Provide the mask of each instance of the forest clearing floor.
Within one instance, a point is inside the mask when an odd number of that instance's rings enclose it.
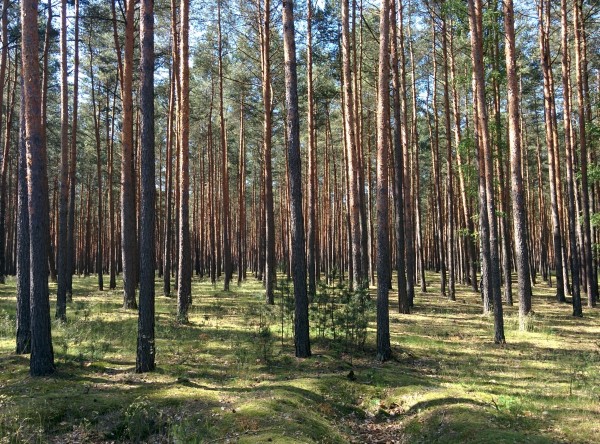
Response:
[[[0,443],[97,443],[120,442],[183,443],[321,442],[330,443],[597,443],[600,438],[600,309],[584,310],[584,318],[572,318],[570,305],[556,303],[551,289],[543,282],[534,287],[533,311],[526,332],[518,332],[518,304],[505,308],[506,346],[493,344],[493,318],[481,314],[480,296],[466,287],[457,286],[457,302],[451,302],[439,294],[439,276],[428,273],[428,293],[416,293],[413,313],[399,316],[394,290],[390,292],[390,324],[394,360],[382,364],[374,361],[375,323],[372,309],[365,347],[351,346],[338,325],[335,340],[326,316],[312,313],[312,358],[300,360],[293,356],[290,303],[279,285],[274,308],[265,308],[263,286],[252,277],[239,288],[233,281],[230,292],[221,291],[222,285],[194,279],[190,323],[180,326],[176,321],[176,299],[162,296],[162,283],[157,279],[156,333],[157,371],[149,374],[134,374],[137,327],[137,311],[122,309],[121,290],[96,292],[96,277],[74,279],[74,300],[68,307],[66,324],[53,321],[52,329],[57,373],[49,378],[31,378],[28,373],[28,357],[14,354],[15,316],[15,279],[0,287]],[[54,315],[54,294],[51,306]]]

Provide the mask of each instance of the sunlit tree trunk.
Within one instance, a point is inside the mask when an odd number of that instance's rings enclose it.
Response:
[[[498,235],[494,197],[493,176],[493,165],[488,125],[488,118],[485,95],[485,79],[483,57],[482,0],[468,0],[471,36],[471,48],[472,62],[475,91],[475,101],[479,131],[480,163],[480,180],[485,179],[485,205],[481,208],[481,213],[486,212],[489,226],[489,250],[488,289],[491,293],[493,303],[495,335],[493,340],[497,343],[505,343],[502,301],[500,285],[500,278],[498,246]],[[481,170],[485,171],[483,176],[481,174]],[[482,213],[483,225],[485,221]],[[482,242],[486,241],[482,237]]]
[[[285,70],[285,84],[287,113],[286,120],[286,133],[288,144],[288,160],[290,180],[289,184],[291,211],[292,266],[295,306],[294,329],[296,357],[306,358],[311,356],[309,333],[308,304],[306,274],[305,238],[304,233],[304,220],[302,210],[302,190],[299,117],[297,83],[296,51],[293,8],[292,0],[285,0],[283,4],[283,35]]]
[[[513,0],[504,0],[503,4],[504,14],[505,42],[505,53],[508,89],[508,113],[511,178],[511,191],[517,272],[520,324],[520,329],[525,330],[527,317],[531,310],[531,301],[532,295],[528,245],[529,239],[527,228],[527,215],[523,185],[522,168],[522,159],[520,109],[520,92],[517,71]]]
[[[595,306],[598,298],[598,283],[594,271],[593,265],[590,218],[590,206],[588,178],[588,139],[586,125],[586,113],[585,84],[587,76],[587,57],[585,43],[585,25],[582,8],[582,0],[573,0],[574,4],[575,55],[576,61],[576,75],[578,106],[579,139],[581,182],[581,198],[583,214],[583,242],[584,266],[586,277],[588,299],[587,304],[590,308]],[[581,315],[576,307],[574,302],[574,315]]]
[[[137,308],[135,295],[136,283],[136,252],[137,244],[135,214],[135,182],[133,176],[133,101],[132,97],[134,37],[134,24],[135,0],[127,0],[126,4],[125,31],[125,38],[122,97],[122,133],[121,186],[121,226],[124,298],[124,308]]]
[[[180,7],[181,26],[180,35],[180,143],[179,156],[180,160],[179,185],[179,244],[178,253],[179,257],[178,264],[178,317],[181,322],[188,322],[188,311],[191,304],[191,267],[189,221],[189,105],[189,0],[181,0]]]

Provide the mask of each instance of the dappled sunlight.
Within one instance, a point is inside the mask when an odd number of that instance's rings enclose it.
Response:
[[[293,357],[293,337],[289,318],[280,305],[264,307],[262,284],[252,279],[227,293],[205,281],[193,281],[193,303],[187,325],[176,322],[176,298],[156,297],[157,372],[140,375],[134,373],[137,320],[136,311],[123,309],[121,291],[85,292],[96,284],[91,277],[74,280],[80,294],[67,308],[67,323],[52,322],[58,373],[51,378],[31,379],[27,371],[27,357],[12,355],[14,336],[14,280],[0,289],[1,332],[0,381],[1,397],[0,432],[24,437],[63,436],[73,427],[86,423],[89,441],[130,439],[132,411],[152,416],[157,425],[151,432],[161,436],[191,436],[203,432],[207,440],[229,436],[240,442],[294,441],[344,442],[367,433],[397,436],[403,442],[561,442],[592,442],[599,429],[593,420],[600,412],[600,378],[595,371],[600,360],[598,311],[586,309],[584,319],[571,318],[569,305],[554,303],[551,288],[537,287],[528,331],[518,331],[518,306],[506,307],[506,346],[493,344],[492,317],[482,314],[479,295],[458,286],[457,301],[452,303],[432,291],[426,295],[416,294],[414,313],[407,315],[389,312],[394,360],[383,364],[374,361],[374,323],[369,324],[365,349],[348,349],[340,339],[334,341],[328,329],[323,338],[313,332],[313,358],[304,360]]]

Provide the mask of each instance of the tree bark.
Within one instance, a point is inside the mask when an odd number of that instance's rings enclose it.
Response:
[[[28,204],[30,245],[35,245],[36,249],[30,249],[30,273],[31,297],[30,301],[31,341],[30,375],[35,376],[44,376],[54,372],[54,356],[52,344],[48,284],[47,240],[49,224],[48,209],[47,161],[46,150],[43,141],[43,130],[41,118],[41,106],[40,75],[38,55],[39,41],[37,23],[38,17],[37,0],[21,0],[21,49],[23,69],[27,157]]]
[[[188,322],[188,311],[191,304],[191,268],[189,222],[189,109],[190,105],[189,100],[189,0],[181,0],[180,7],[181,26],[180,35],[180,133],[180,148],[179,157],[180,161],[179,184],[179,240],[178,257],[178,319],[182,322]]]
[[[527,225],[527,215],[523,185],[522,168],[522,157],[520,115],[520,92],[517,71],[515,37],[513,0],[504,0],[503,4],[504,14],[505,42],[505,53],[508,89],[508,114],[511,179],[511,191],[517,272],[519,307],[520,330],[525,330],[527,326],[526,320],[531,310],[531,302],[532,294],[528,244],[529,240]]]
[[[309,333],[308,302],[307,292],[304,223],[302,208],[302,189],[299,122],[297,82],[296,53],[293,8],[293,2],[289,0],[283,0],[283,35],[285,70],[285,83],[287,114],[286,123],[286,133],[288,144],[288,161],[290,180],[289,187],[290,191],[292,252],[292,268],[294,289],[295,309],[294,327],[296,357],[306,358],[311,356]]]
[[[20,87],[20,133],[18,153],[18,174],[17,243],[17,303],[16,316],[17,320],[16,343],[16,354],[27,354],[31,352],[30,294],[30,251],[27,178],[27,163],[25,123],[24,84],[21,76]]]
[[[140,130],[141,146],[141,164],[140,223],[140,262],[139,266],[140,280],[138,330],[136,368],[137,373],[152,371],[155,367],[155,340],[154,336],[155,316],[155,210],[155,156],[154,121],[154,0],[141,0],[140,11],[141,58],[140,63],[140,81],[141,85],[140,96],[141,124]]]
[[[389,227],[388,216],[389,182],[388,178],[389,128],[389,32],[390,25],[389,20],[390,5],[388,0],[383,0],[380,10],[379,66],[378,71],[377,128],[377,356],[377,360],[384,361],[390,359],[392,354],[390,341],[389,322],[389,301],[388,297],[390,276]]]
[[[123,70],[122,104],[123,108],[122,121],[121,198],[121,227],[124,298],[123,308],[137,308],[135,293],[137,280],[136,275],[136,250],[137,246],[135,214],[135,185],[133,177],[133,101],[132,96],[134,37],[134,24],[135,0],[127,0],[126,4],[124,61]]]
[[[61,0],[61,11],[60,18],[61,22],[60,37],[60,49],[61,61],[60,65],[61,79],[60,87],[61,103],[61,157],[60,180],[59,221],[59,235],[57,249],[57,266],[58,276],[56,314],[55,318],[66,322],[67,287],[68,261],[67,257],[68,251],[68,232],[69,178],[69,141],[68,132],[69,128],[68,111],[68,88],[67,77],[68,73],[67,60],[67,35],[66,0]]]

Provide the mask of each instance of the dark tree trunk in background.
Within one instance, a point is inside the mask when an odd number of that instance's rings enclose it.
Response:
[[[56,318],[66,322],[67,282],[67,276],[69,272],[67,256],[68,252],[68,234],[67,236],[68,222],[69,187],[69,138],[68,134],[69,130],[68,109],[68,88],[67,77],[68,73],[67,60],[67,19],[66,0],[62,0],[60,18],[61,22],[60,39],[61,66],[60,70],[61,74],[60,92],[61,98],[61,131],[60,129],[61,149],[60,188],[59,215],[59,233],[57,249],[57,270],[58,278],[57,293]]]
[[[377,116],[377,360],[386,361],[392,357],[389,327],[389,297],[390,267],[388,206],[389,191],[388,187],[389,153],[389,19],[390,4],[388,0],[383,0],[380,9],[380,32],[379,55]]]
[[[21,79],[20,92],[21,101],[20,110],[20,135],[18,149],[18,179],[17,242],[17,311],[16,354],[27,354],[31,352],[30,296],[30,250],[28,206],[26,149],[25,138],[25,113],[23,79]]]
[[[273,194],[272,159],[271,153],[272,135],[272,106],[270,48],[270,0],[265,0],[262,22],[260,27],[261,43],[263,114],[263,159],[264,165],[263,170],[264,192],[264,238],[265,242],[264,255],[264,264],[266,295],[266,304],[274,304],[274,288],[276,281],[275,234]]]
[[[6,179],[7,152],[5,151],[2,157],[2,173],[0,195],[0,283],[5,283],[6,264],[5,251],[6,227],[5,219]],[[0,55],[0,109],[4,101],[4,90],[8,48],[8,22],[8,0],[4,0],[2,5],[1,26],[2,49]],[[4,113],[0,113],[0,135],[2,132],[2,128]],[[9,126],[8,120],[5,125]]]
[[[318,180],[317,176],[316,151],[317,145],[314,120],[315,111],[314,106],[312,52],[312,0],[307,0],[307,98],[308,104],[307,108],[308,114],[307,118],[308,142],[308,213],[307,242],[308,292],[311,301],[316,294],[317,256],[317,212]]]
[[[291,205],[292,269],[294,289],[295,309],[295,341],[296,357],[308,358],[311,354],[309,334],[308,301],[307,292],[304,223],[302,208],[302,188],[299,121],[297,83],[296,53],[293,8],[293,1],[285,0],[283,4],[283,34],[285,69],[285,83],[287,114],[286,131],[288,146],[288,160],[290,181],[289,185]]]
[[[137,280],[136,275],[136,251],[137,247],[135,213],[135,182],[133,178],[133,106],[132,91],[133,73],[135,0],[127,0],[126,6],[125,31],[125,49],[123,71],[122,104],[123,108],[122,117],[122,148],[121,171],[121,229],[124,297],[124,308],[137,308],[135,293]]]
[[[141,156],[140,231],[140,262],[139,266],[140,278],[138,331],[137,346],[136,373],[152,371],[155,367],[155,287],[154,283],[155,267],[155,148],[154,135],[154,19],[153,6],[154,0],[142,0],[140,10],[141,57],[140,64],[140,81],[141,85],[140,98],[141,122],[140,134],[141,142]]]
[[[223,97],[223,52],[221,22],[221,0],[218,0],[218,42],[219,64],[219,100],[221,159],[222,210],[223,251],[224,283],[224,291],[229,291],[232,274],[231,251],[230,224],[229,186],[228,159],[226,134]]]
[[[393,151],[394,171],[395,177],[393,195],[394,193],[395,216],[394,225],[396,237],[396,263],[398,278],[398,309],[400,313],[408,314],[410,311],[410,302],[407,291],[407,284],[405,260],[405,241],[404,166],[403,146],[401,138],[401,114],[400,91],[400,81],[398,63],[398,51],[395,16],[396,4],[395,0],[391,0],[391,6],[390,11],[392,27],[391,40],[391,60],[393,83],[393,107],[394,117],[393,140]]]
[[[54,372],[54,356],[52,344],[49,299],[48,278],[47,243],[49,227],[47,169],[46,149],[43,143],[43,131],[41,115],[41,102],[39,58],[39,39],[37,30],[38,12],[38,0],[21,0],[21,48],[24,83],[24,93],[27,157],[28,161],[27,168],[29,226],[30,245],[37,247],[30,249],[30,295],[31,343],[30,374],[34,376],[44,376]]]
[[[93,118],[94,122],[94,130],[96,150],[97,209],[97,227],[96,250],[96,262],[95,266],[98,277],[98,290],[103,292],[103,200],[102,177],[100,122],[100,110],[96,103],[95,80],[93,58],[93,52],[90,39],[89,45],[90,65],[91,97]]]
[[[75,202],[76,198],[75,193],[76,182],[77,148],[78,110],[79,60],[79,0],[75,0],[75,13],[74,34],[75,40],[74,44],[73,99],[72,128],[70,158],[69,185],[69,217],[67,233],[68,237],[67,266],[68,271],[67,276],[67,300],[71,302],[73,293],[72,284],[72,279],[74,270],[75,258]]]

